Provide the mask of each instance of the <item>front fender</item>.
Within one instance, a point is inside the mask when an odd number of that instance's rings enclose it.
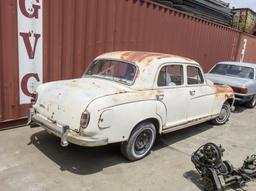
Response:
[[[161,119],[162,125],[159,129],[159,132],[161,135],[162,131],[162,127],[166,125],[167,111],[166,105],[162,102],[160,101],[156,101],[156,113]]]

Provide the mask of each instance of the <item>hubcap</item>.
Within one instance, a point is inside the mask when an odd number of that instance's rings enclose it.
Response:
[[[144,130],[144,131],[140,133],[137,137],[135,141],[134,148],[135,153],[139,155],[141,155],[147,152],[149,147],[150,147],[152,140],[152,132],[149,130]]]
[[[224,120],[227,115],[227,110],[224,108],[222,108],[220,114],[218,118],[220,121]]]
[[[226,122],[228,119],[230,114],[230,110],[228,105],[224,104],[219,115],[216,119],[216,121],[218,124],[222,124]]]

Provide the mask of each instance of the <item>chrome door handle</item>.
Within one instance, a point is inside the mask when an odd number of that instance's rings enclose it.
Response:
[[[190,93],[191,96],[194,96],[196,91],[195,90],[191,90]]]
[[[163,101],[164,95],[165,94],[158,94],[157,96],[156,94],[156,99],[161,101],[162,99]]]

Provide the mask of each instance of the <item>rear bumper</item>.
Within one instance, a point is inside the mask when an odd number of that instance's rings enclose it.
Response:
[[[48,131],[48,132],[53,134],[61,138],[61,146],[65,147],[66,146],[70,143],[83,146],[92,147],[106,145],[108,144],[108,138],[89,137],[80,135],[80,134],[71,130],[69,126],[63,125],[61,126],[51,122],[51,121],[46,119],[42,116],[39,114],[35,113],[34,109],[30,108],[29,112],[28,121],[28,125],[35,124],[36,124]]]

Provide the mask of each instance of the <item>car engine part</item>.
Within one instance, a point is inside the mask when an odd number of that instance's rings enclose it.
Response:
[[[205,191],[223,191],[225,188],[230,187],[240,188],[245,186],[247,182],[251,181],[256,179],[256,155],[253,155],[245,159],[241,168],[235,169],[232,164],[228,161],[223,161],[222,159],[225,149],[223,149],[221,145],[219,146],[213,143],[208,143],[203,145],[193,153],[191,159],[197,170],[202,178],[202,183]]]

